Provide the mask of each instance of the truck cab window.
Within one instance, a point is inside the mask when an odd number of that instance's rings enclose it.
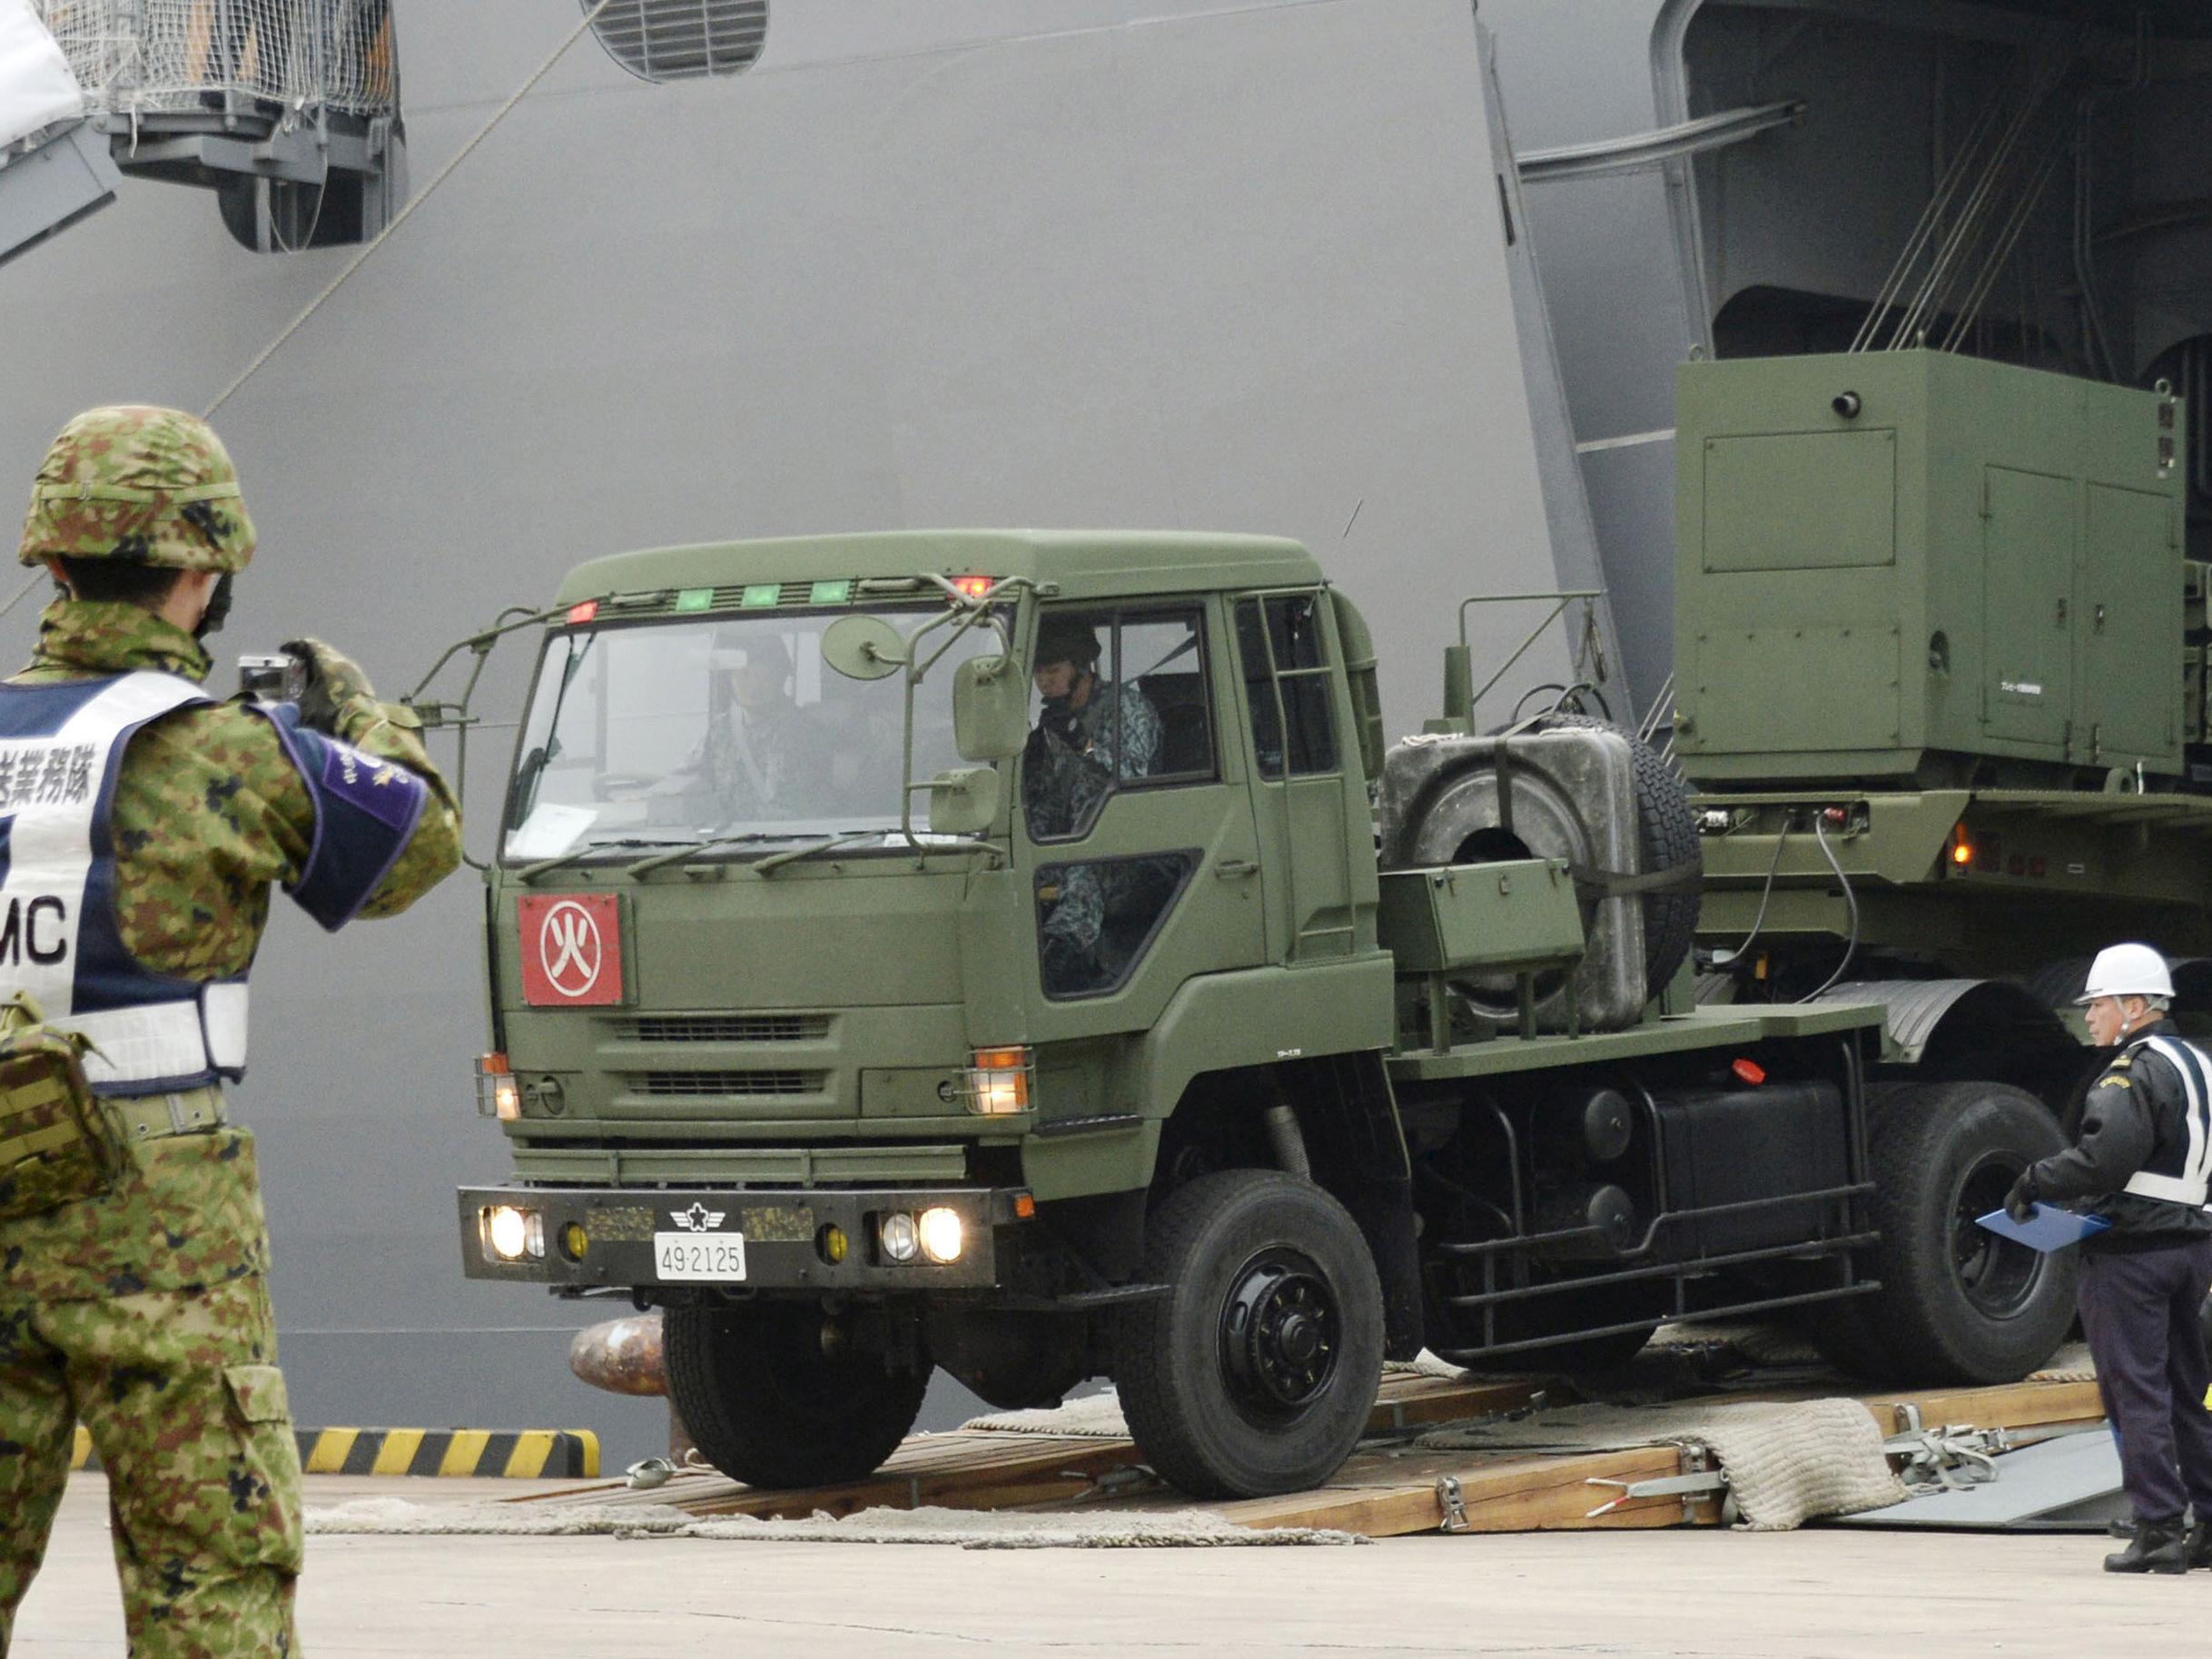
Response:
[[[1211,779],[1217,775],[1205,668],[1201,613],[1192,608],[1168,611],[1046,610],[1040,623],[1032,663],[1037,704],[1022,765],[1022,801],[1029,835],[1037,842],[1086,837],[1109,796],[1122,789]]]
[[[1048,609],[1042,616],[1032,661],[1037,701],[1035,723],[1022,762],[1022,803],[1029,836],[1034,842],[1084,841],[1091,836],[1108,801],[1117,794],[1211,780],[1218,776],[1208,687],[1202,610],[1192,607]],[[1196,865],[1193,854],[1131,848],[1143,829],[1125,819],[1111,856],[1045,864],[1034,874],[1040,967],[1045,993],[1055,998],[1102,993],[1124,983]]]
[[[821,637],[850,607],[835,611],[785,611],[559,632],[548,643],[530,706],[509,805],[504,856],[516,863],[601,848],[610,856],[641,845],[721,840],[771,851],[779,841],[875,834],[901,844],[903,710],[899,680],[851,681],[825,668]],[[945,675],[932,682],[915,706],[912,763],[918,779],[959,765]],[[927,613],[915,608],[875,612],[901,634],[913,632]],[[962,639],[955,659],[990,648],[992,634],[979,628]]]
[[[1322,596],[1317,593],[1239,600],[1236,607],[1239,650],[1249,703],[1257,764],[1262,778],[1282,778],[1287,750],[1290,775],[1328,775],[1338,769],[1327,659],[1320,612]]]

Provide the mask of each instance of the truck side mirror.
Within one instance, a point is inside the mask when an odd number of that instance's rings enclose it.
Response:
[[[876,616],[854,615],[837,619],[825,632],[820,642],[824,660],[831,668],[844,676],[864,681],[884,678],[896,672],[908,661],[907,643],[890,624]]]
[[[969,761],[992,762],[1011,758],[1022,753],[1028,736],[1028,688],[1025,679],[1015,672],[1012,659],[1002,655],[987,655],[963,661],[953,672],[953,700],[955,744],[959,755]]]
[[[990,830],[996,818],[1001,791],[1000,774],[992,766],[949,769],[938,774],[929,785],[928,830],[932,834],[960,835],[979,834]]]

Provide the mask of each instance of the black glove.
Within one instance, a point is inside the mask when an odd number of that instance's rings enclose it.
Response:
[[[2004,1201],[2004,1209],[2008,1216],[2016,1222],[2026,1223],[2032,1219],[2037,1197],[2033,1173],[2031,1170],[2022,1173],[2009,1191]]]
[[[338,736],[340,715],[345,705],[374,698],[369,680],[359,666],[326,643],[309,637],[284,642],[283,649],[305,664],[305,685],[299,700],[301,722],[309,727]]]
[[[1039,716],[1038,728],[1071,750],[1081,752],[1087,742],[1075,711],[1066,703],[1046,702]]]

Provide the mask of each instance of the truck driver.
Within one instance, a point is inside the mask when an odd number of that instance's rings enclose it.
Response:
[[[1074,836],[1086,831],[1106,798],[1121,782],[1150,775],[1159,761],[1162,730],[1159,716],[1139,687],[1100,676],[1101,646],[1094,622],[1081,617],[1052,614],[1041,622],[1032,673],[1042,706],[1023,758],[1022,802],[1030,835],[1039,841]],[[1108,911],[1129,902],[1150,884],[1144,859],[1065,864],[1056,876],[1057,897],[1041,895],[1041,967],[1048,993],[1067,994],[1103,988],[1113,975],[1100,957]]]

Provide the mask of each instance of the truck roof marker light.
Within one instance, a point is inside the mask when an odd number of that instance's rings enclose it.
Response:
[[[1739,1081],[1747,1085],[1755,1087],[1763,1084],[1768,1075],[1765,1069],[1751,1059],[1740,1057],[1731,1062],[1730,1071]]]
[[[989,576],[970,574],[952,578],[952,583],[955,589],[970,599],[980,599],[986,596],[1000,579]]]
[[[1037,1210],[1036,1200],[1032,1193],[1022,1192],[1016,1195],[1013,1201],[1013,1214],[1018,1220],[1034,1220]]]
[[[574,627],[588,624],[596,619],[599,607],[599,600],[588,599],[571,606],[566,615],[566,625]]]

